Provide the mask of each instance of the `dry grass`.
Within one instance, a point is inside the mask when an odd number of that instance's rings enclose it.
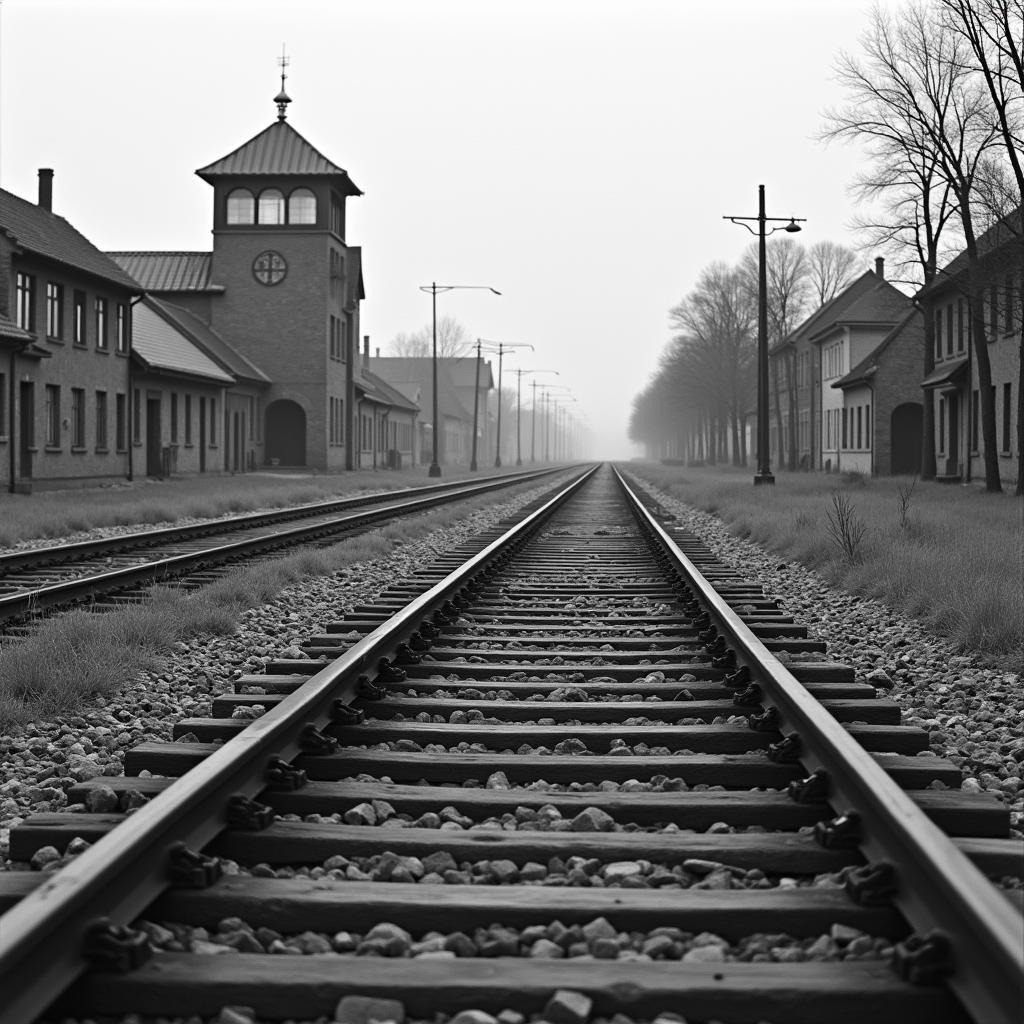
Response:
[[[164,586],[151,588],[148,601],[105,612],[78,611],[42,621],[32,636],[0,651],[0,728],[73,712],[95,694],[114,694],[145,671],[159,670],[175,642],[203,635],[227,635],[235,632],[242,612],[272,600],[283,589],[306,578],[325,576],[344,568],[380,559],[408,542],[456,522],[474,510],[492,505],[496,496],[486,495],[401,520],[325,547],[304,550],[233,570],[209,586],[190,592]],[[501,492],[504,501],[536,485],[526,483]]]
[[[336,496],[348,496],[428,484],[427,467],[416,467],[398,472],[370,471],[298,477],[268,473],[231,476],[207,476],[161,481],[144,480],[101,487],[39,492],[27,496],[0,493],[0,549],[31,539],[63,537],[101,527],[170,523],[189,517],[206,518],[261,509],[309,503]],[[466,468],[445,468],[445,482],[495,474],[492,468],[473,475]],[[508,467],[503,472],[517,472],[531,467]]]
[[[869,478],[854,475],[778,474],[776,487],[754,488],[750,470],[666,467],[646,464],[634,467],[638,474],[680,499],[718,515],[734,533],[819,570],[836,585],[848,591],[882,600],[894,609],[914,617],[964,651],[981,654],[1014,671],[1024,670],[1024,503],[1010,495],[990,495],[977,488],[918,482],[907,500],[910,478]],[[828,514],[837,497],[847,504],[864,531],[854,560],[830,534]]]

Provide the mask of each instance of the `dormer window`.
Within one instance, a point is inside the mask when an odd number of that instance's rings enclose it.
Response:
[[[288,224],[304,224],[311,225],[316,223],[317,215],[315,194],[310,190],[305,188],[298,188],[291,193],[288,200]]]
[[[239,188],[231,191],[227,197],[227,224],[232,225],[250,225],[254,223],[255,217],[255,203],[253,194],[247,189]]]
[[[283,195],[280,190],[271,188],[263,191],[259,194],[258,207],[258,223],[263,224],[275,224],[279,225],[285,223],[285,203]]]

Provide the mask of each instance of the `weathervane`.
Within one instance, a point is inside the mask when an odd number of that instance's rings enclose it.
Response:
[[[286,69],[290,62],[290,58],[287,57],[284,43],[282,45],[282,54],[277,60],[281,69],[281,89],[274,101],[278,108],[278,120],[285,121],[287,114],[287,107],[291,100],[285,91]]]

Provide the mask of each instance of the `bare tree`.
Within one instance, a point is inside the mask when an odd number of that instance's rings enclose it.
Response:
[[[848,96],[845,105],[827,111],[822,138],[861,142],[871,160],[867,170],[857,176],[850,189],[860,201],[881,203],[881,210],[856,222],[872,246],[895,255],[896,274],[927,288],[935,279],[940,261],[940,247],[949,237],[949,225],[957,207],[949,181],[944,177],[934,137],[941,128],[944,107],[960,87],[960,78],[945,73],[932,92],[937,103],[922,106],[917,98],[923,82],[932,78],[931,58],[905,20],[899,22],[881,6],[872,9],[870,25],[861,40],[862,58],[842,53],[837,64],[837,75]],[[934,407],[930,399],[923,404],[921,477],[932,480],[936,474]],[[924,322],[923,372],[926,377],[934,370],[934,322],[927,316]],[[915,8],[914,21],[919,24],[920,8]]]
[[[807,253],[807,272],[811,288],[819,306],[824,305],[850,284],[856,275],[856,267],[857,257],[853,250],[829,240],[824,240],[812,244]]]
[[[981,80],[992,104],[1002,150],[1001,159],[985,169],[982,186],[984,203],[990,210],[994,220],[1015,236],[1019,269],[1024,266],[1024,225],[1019,214],[1014,215],[1024,201],[1024,109],[1024,2],[1020,0],[939,0],[946,24],[966,42],[970,59],[969,66]],[[1020,310],[1016,326],[1019,333],[1017,423],[1017,495],[1024,495],[1024,310]]]
[[[437,319],[437,353],[439,357],[456,357],[466,355],[471,349],[473,341],[465,327],[453,317],[445,315]],[[389,348],[393,356],[422,358],[432,356],[433,340],[433,326],[429,324],[412,333],[400,333],[392,339]]]

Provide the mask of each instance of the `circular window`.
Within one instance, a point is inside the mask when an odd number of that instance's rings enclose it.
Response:
[[[260,253],[253,262],[253,275],[259,283],[268,286],[276,285],[284,279],[287,273],[287,265],[285,259],[279,252],[270,250]]]

